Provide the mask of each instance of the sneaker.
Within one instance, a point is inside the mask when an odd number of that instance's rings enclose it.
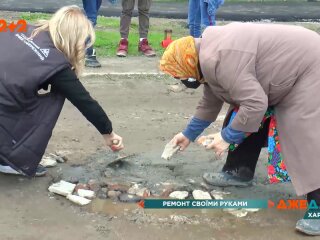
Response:
[[[143,40],[139,42],[139,44],[138,51],[143,53],[144,55],[148,57],[152,57],[156,56],[155,52],[150,46],[147,39],[143,39]]]
[[[301,219],[297,222],[296,226],[296,230],[306,234],[308,235],[317,236],[319,235],[320,237],[320,220],[318,219]]]
[[[128,52],[128,40],[126,39],[121,39],[119,43],[119,44],[116,55],[119,57],[126,57]]]
[[[239,174],[240,171],[230,171],[214,173],[205,173],[203,176],[203,180],[207,183],[214,186],[223,187],[235,186],[236,187],[248,187],[252,185],[253,179],[253,174],[250,170],[246,168],[246,171],[250,171],[252,173],[250,174],[244,175],[243,173]]]
[[[41,177],[46,175],[47,171],[48,170],[44,167],[40,165],[37,166],[35,177],[36,176],[37,177]]]
[[[96,52],[94,48],[91,55],[86,55],[85,60],[85,66],[88,67],[96,68],[101,67],[101,65],[97,59],[96,58]]]
[[[0,172],[5,174],[18,175],[23,175],[23,174],[15,170],[11,167],[7,165],[0,165]],[[40,177],[46,175],[47,171],[46,168],[45,168],[40,165],[38,165],[35,176],[38,177]]]

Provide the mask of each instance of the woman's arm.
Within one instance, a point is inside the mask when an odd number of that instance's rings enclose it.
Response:
[[[208,84],[204,84],[203,89],[203,94],[202,98],[199,102],[198,106],[197,106],[195,115],[194,116],[195,118],[203,120],[209,122],[214,122],[216,119],[223,105],[223,102],[214,95],[209,85]]]
[[[48,82],[52,86],[52,90],[60,93],[66,98],[85,116],[88,121],[92,123],[101,134],[110,134],[112,131],[112,124],[108,117],[100,105],[90,95],[88,91],[84,87],[71,69],[68,68],[59,72],[49,79]]]

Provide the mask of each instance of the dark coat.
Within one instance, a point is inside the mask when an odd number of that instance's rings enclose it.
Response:
[[[44,85],[48,79],[56,73],[71,66],[63,54],[55,48],[48,32],[41,33],[32,40],[27,38],[30,36],[33,27],[28,26],[28,33],[18,33],[2,32],[0,35],[0,159],[5,162],[18,171],[30,176],[34,175],[37,167],[44,153],[52,133],[53,128],[61,111],[64,101],[64,97],[54,92],[39,97],[38,92],[40,86]]]

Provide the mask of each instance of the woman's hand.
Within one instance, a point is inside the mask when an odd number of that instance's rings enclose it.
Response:
[[[213,134],[206,136],[210,139],[212,139],[212,142],[206,146],[206,149],[213,149],[216,155],[218,155],[220,157],[223,153],[227,151],[230,144],[224,141],[221,135],[221,132],[215,134]]]
[[[179,146],[180,146],[180,150],[182,151],[186,149],[189,145],[190,144],[190,140],[186,137],[185,137],[181,132],[174,136],[174,137],[171,141],[174,145]]]
[[[123,141],[122,137],[121,137],[113,132],[110,134],[104,134],[103,136],[105,140],[106,145],[112,149],[112,151],[119,151],[123,149],[124,148]]]

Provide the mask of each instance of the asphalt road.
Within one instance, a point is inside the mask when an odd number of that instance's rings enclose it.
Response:
[[[218,10],[217,17],[218,20],[236,21],[251,21],[267,19],[278,21],[320,21],[320,1],[316,2],[309,2],[301,0],[301,2],[296,2],[264,3],[226,3]],[[68,0],[70,1],[60,0],[51,1],[47,0],[27,0],[23,1],[19,0],[1,0],[0,5],[0,10],[19,11],[42,12],[53,12],[65,5],[70,5],[74,4],[82,6],[82,1],[76,0]],[[164,3],[154,2],[150,11],[152,17],[159,17],[183,19],[187,19],[187,4],[183,3],[172,3],[168,2]],[[106,0],[104,0],[101,8],[99,14],[105,16],[119,16],[121,13],[121,8],[120,4],[112,5]],[[135,10],[134,15],[138,14]]]

